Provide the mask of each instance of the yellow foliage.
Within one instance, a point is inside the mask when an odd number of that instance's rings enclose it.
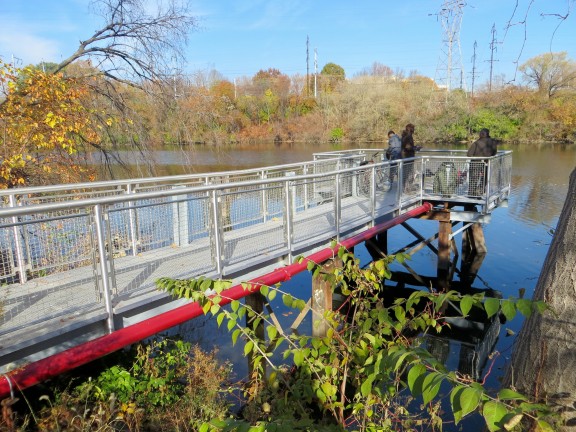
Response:
[[[85,171],[71,155],[77,154],[78,146],[85,142],[98,143],[100,138],[90,112],[82,102],[90,97],[88,88],[81,80],[65,77],[61,74],[50,74],[34,68],[15,69],[4,63],[0,63],[0,82],[4,91],[4,99],[0,106],[0,123],[3,127],[3,132],[0,136],[3,151],[0,155],[0,189],[17,185],[42,183],[48,181],[77,180],[73,177]],[[42,173],[58,173],[59,177],[48,180],[44,178]]]

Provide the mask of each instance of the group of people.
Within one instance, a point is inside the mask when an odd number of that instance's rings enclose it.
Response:
[[[386,155],[389,160],[394,160],[402,158],[409,158],[415,156],[416,148],[414,144],[414,140],[413,135],[415,131],[415,126],[410,123],[406,125],[401,137],[399,136],[391,129],[388,133],[388,144],[389,146],[387,150]]]
[[[414,157],[416,152],[421,147],[415,146],[413,136],[415,132],[415,127],[412,123],[408,123],[399,137],[392,129],[388,133],[388,148],[386,152],[386,156],[388,160],[393,160],[410,158]],[[488,129],[484,128],[479,131],[479,139],[474,142],[468,150],[467,157],[490,157],[496,155],[497,151],[497,141],[490,136]],[[487,172],[485,163],[482,161],[471,161],[469,175],[469,195],[478,196],[482,194],[485,185]],[[406,164],[404,179],[411,179],[413,170],[413,164]]]

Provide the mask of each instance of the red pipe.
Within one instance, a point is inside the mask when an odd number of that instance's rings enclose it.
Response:
[[[43,359],[26,365],[1,376],[0,381],[0,398],[8,396],[12,388],[22,390],[120,349],[203,314],[201,307],[196,303],[190,303],[133,325],[127,327]],[[341,246],[350,248],[373,237],[377,234],[393,227],[409,219],[430,211],[433,207],[429,202],[424,204],[388,221],[345,240],[335,247],[329,247],[321,250],[307,257],[299,263],[295,263],[275,270],[262,276],[248,281],[249,288],[245,289],[240,283],[222,292],[222,305],[241,298],[259,289],[261,285],[271,285],[289,280],[292,276],[306,270],[308,260],[319,264],[335,256]]]

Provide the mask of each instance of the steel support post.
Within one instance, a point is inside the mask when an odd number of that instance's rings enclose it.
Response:
[[[99,260],[105,306],[107,314],[107,324],[108,332],[111,333],[115,330],[114,321],[114,315],[112,303],[112,295],[110,283],[110,277],[108,267],[108,258],[106,248],[105,234],[103,225],[104,223],[104,216],[101,205],[99,203],[93,207],[98,249],[98,256]]]
[[[13,215],[12,220],[14,224],[13,231],[15,251],[16,253],[17,266],[19,273],[19,280],[23,285],[27,280],[25,265],[24,252],[20,238],[20,231],[21,229],[18,225],[18,217]],[[16,207],[17,205],[14,195],[9,195],[9,203],[10,207]]]

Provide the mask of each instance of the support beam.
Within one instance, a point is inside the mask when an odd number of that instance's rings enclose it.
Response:
[[[388,253],[388,231],[384,231],[373,238],[366,241],[365,244],[366,248],[373,260],[378,260],[389,254]]]

